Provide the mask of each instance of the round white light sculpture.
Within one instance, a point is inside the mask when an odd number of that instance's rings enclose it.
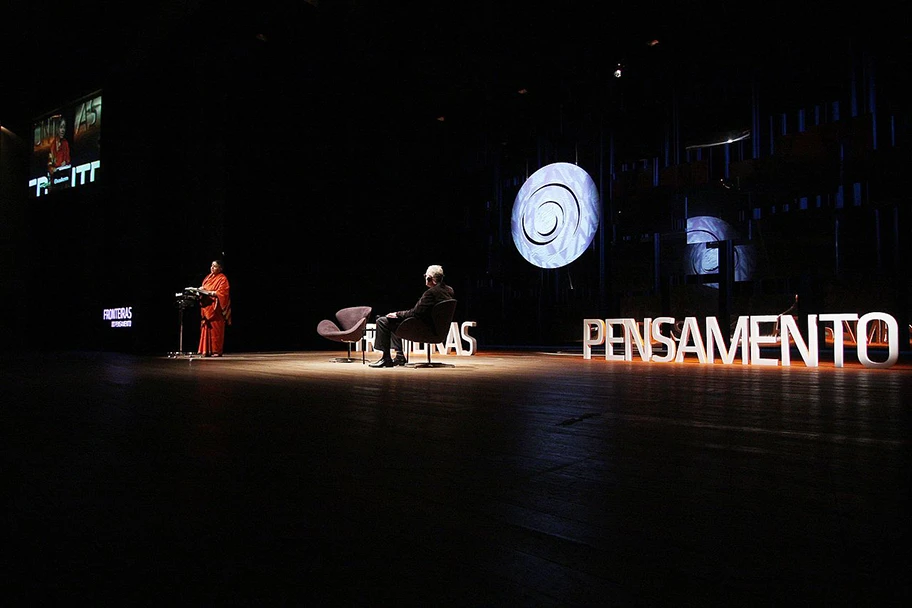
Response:
[[[519,252],[527,261],[541,268],[558,268],[566,265],[578,258],[591,243],[599,223],[599,198],[596,185],[587,172],[572,163],[554,163],[541,168],[528,178],[517,194],[512,211],[511,228],[513,239]]]
[[[707,248],[707,243],[711,243],[726,240],[737,240],[739,236],[736,230],[730,224],[719,218],[711,216],[696,216],[687,219],[686,228],[687,243],[685,257],[685,273],[691,275],[713,274],[719,271],[718,249]],[[751,279],[755,265],[755,252],[753,247],[748,245],[736,245],[733,250],[734,256],[734,281],[746,281]],[[709,287],[718,288],[718,283],[706,283]]]

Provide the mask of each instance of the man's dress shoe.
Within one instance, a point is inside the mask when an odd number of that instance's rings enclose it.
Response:
[[[393,364],[396,366],[404,366],[408,363],[407,362],[405,358],[406,357],[398,356],[393,360]]]
[[[389,367],[393,367],[396,365],[392,359],[383,358],[375,362],[369,364],[369,367],[378,368]]]

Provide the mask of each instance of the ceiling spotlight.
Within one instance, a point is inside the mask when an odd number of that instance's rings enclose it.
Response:
[[[436,118],[436,120],[439,122],[444,122],[445,120],[445,116],[441,115]]]
[[[520,88],[517,92],[518,94],[523,95],[527,94],[528,92],[529,91],[525,88]]]
[[[622,74],[622,65],[619,63],[616,68],[613,74],[615,78],[621,78]]]
[[[659,44],[659,40],[655,39],[651,39],[648,43],[647,42],[648,46],[653,47]]]

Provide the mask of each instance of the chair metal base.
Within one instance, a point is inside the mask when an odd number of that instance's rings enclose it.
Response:
[[[427,351],[427,361],[413,363],[407,362],[404,367],[417,368],[432,368],[451,367],[455,367],[455,365],[441,362],[432,362],[431,357],[431,352],[432,346],[428,344],[424,344]],[[406,349],[407,353],[411,348]]]
[[[346,357],[337,357],[331,360],[331,362],[342,363],[351,363],[358,362],[358,359],[351,357],[351,348],[352,344],[349,342],[347,343],[348,349],[348,353]],[[366,363],[365,349],[362,344],[361,352],[362,356],[360,361],[362,364]]]
[[[356,358],[348,357],[338,357],[331,359],[331,362],[340,363],[355,363],[359,362],[364,363],[364,361]]]

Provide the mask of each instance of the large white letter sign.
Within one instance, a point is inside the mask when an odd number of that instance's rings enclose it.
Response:
[[[673,337],[662,335],[661,330],[663,325],[669,325],[674,326],[676,320],[672,317],[658,317],[653,321],[652,328],[652,336],[654,340],[665,345],[667,351],[665,356],[653,355],[652,361],[657,362],[670,362],[674,360],[676,355],[676,346]]]
[[[642,361],[651,361],[652,351],[652,344],[650,336],[650,331],[651,319],[645,318],[643,324],[643,332],[641,333],[638,325],[634,319],[624,319],[624,325],[627,337],[625,348],[625,354],[626,360],[633,361],[633,346],[635,345]]]
[[[468,349],[464,350],[464,354],[471,356],[477,351],[477,339],[468,334],[468,327],[474,327],[478,324],[473,321],[465,321],[460,328],[460,333],[462,337],[468,344]]]
[[[791,340],[794,339],[795,345],[807,367],[818,367],[818,338],[817,315],[808,315],[808,339],[806,343],[802,337],[794,317],[790,315],[781,315],[780,320],[781,348],[782,366],[790,366],[790,356]]]
[[[584,319],[583,326],[583,355],[584,359],[591,359],[591,347],[597,345],[604,343],[605,337],[605,329],[604,322],[600,319]],[[592,331],[593,327],[596,329],[595,335],[593,338]]]
[[[700,363],[706,363],[706,353],[698,324],[695,317],[686,317],[683,326],[678,346],[678,350],[675,358],[675,362],[683,362],[684,355],[689,352],[696,354]]]
[[[707,331],[706,340],[706,350],[708,363],[715,364],[715,349],[717,344],[723,364],[729,365],[733,363],[735,354],[740,344],[742,362],[745,366],[748,362],[748,317],[740,317],[732,334],[730,347],[726,349],[722,332],[717,319],[713,317],[706,317],[706,324]]]
[[[858,320],[856,334],[857,356],[863,366],[871,368],[889,367],[897,363],[899,352],[898,336],[898,322],[890,315],[878,312],[872,312],[861,316]],[[867,326],[869,322],[875,320],[883,321],[888,327],[888,358],[883,362],[875,362],[868,357],[866,336],[868,335]]]
[[[682,323],[680,337],[676,340],[673,333],[677,323],[673,317],[644,318],[641,331],[638,322],[633,318],[597,319],[583,319],[583,357],[590,360],[592,346],[605,344],[605,360],[633,361],[635,347],[642,361],[661,363],[683,362],[688,354],[694,354],[701,364],[714,364],[717,349],[724,365],[731,365],[739,348],[743,365],[778,366],[791,367],[792,348],[796,350],[807,367],[819,367],[819,334],[818,323],[833,323],[834,349],[834,367],[844,367],[844,326],[852,335],[852,329],[847,323],[856,322],[855,341],[859,361],[865,368],[886,368],[896,364],[899,357],[899,324],[893,316],[880,312],[870,312],[859,317],[856,313],[828,313],[807,315],[807,336],[803,336],[795,318],[790,315],[760,315],[739,317],[732,330],[730,346],[726,346],[725,332],[715,317],[707,317],[705,342],[695,317],[686,317]],[[888,354],[884,361],[874,361],[869,355],[869,343],[883,326],[887,329]],[[761,324],[775,324],[780,323],[779,336],[761,332]],[[762,357],[760,348],[765,345],[778,347],[769,351],[778,351],[780,358]],[[656,355],[654,342],[665,346],[665,355]]]
[[[858,315],[853,313],[839,313],[829,314],[825,313],[819,315],[819,320],[826,322],[833,322],[834,354],[834,363],[835,367],[844,367],[844,344],[843,321],[854,321],[858,319]]]
[[[626,331],[624,328],[624,319],[605,319],[606,333],[605,337],[606,351],[605,356],[606,360],[625,360],[626,348],[627,341],[626,336]],[[621,354],[615,354],[614,349],[615,344],[622,345]],[[617,325],[621,330],[621,336],[616,336],[614,332]]]
[[[774,359],[761,357],[760,348],[761,344],[771,345],[776,343],[777,339],[775,336],[763,336],[760,330],[760,323],[775,323],[779,317],[775,315],[759,315],[750,317],[750,336],[751,364],[759,365],[778,366],[778,360]]]

